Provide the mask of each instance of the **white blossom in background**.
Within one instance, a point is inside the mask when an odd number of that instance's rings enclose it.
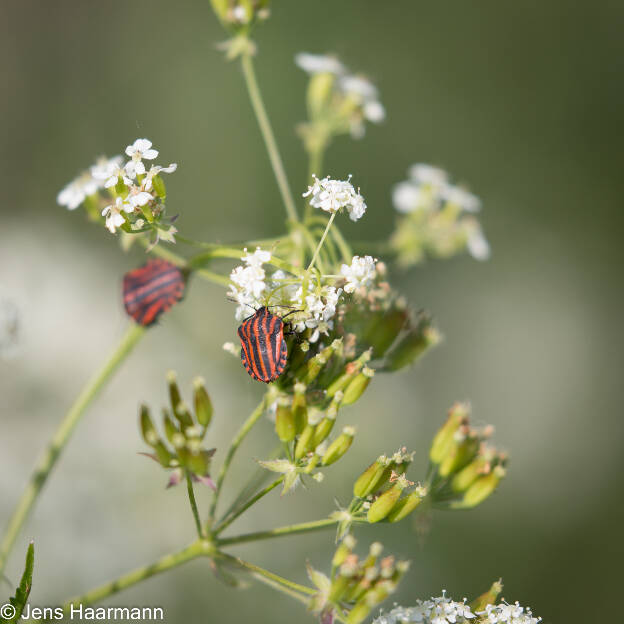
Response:
[[[534,617],[530,608],[520,606],[518,602],[512,605],[505,603],[497,605],[487,605],[484,611],[478,613],[478,615],[483,617],[484,624],[537,624],[543,619],[540,617]]]
[[[402,213],[409,213],[426,207],[430,199],[430,195],[423,190],[422,186],[418,185],[411,181],[404,181],[394,185],[392,197],[394,206],[396,210]]]
[[[467,212],[478,212],[481,207],[481,200],[475,195],[460,187],[451,185],[446,185],[441,188],[440,193],[441,198]]]
[[[78,208],[85,200],[89,196],[94,194],[100,189],[100,182],[93,177],[91,171],[85,171],[61,190],[57,196],[57,203],[71,210]]]
[[[344,292],[351,293],[362,287],[366,288],[370,286],[376,276],[376,260],[369,255],[362,257],[355,255],[352,260],[351,265],[342,264],[341,269],[341,273],[346,281],[344,288]]]
[[[129,213],[133,211],[133,206],[119,197],[117,197],[114,203],[105,207],[101,213],[106,219],[105,223],[110,232],[114,234],[117,228],[121,226],[125,222],[125,218],[122,213],[123,212]]]
[[[442,597],[437,597],[424,601],[418,600],[415,607],[396,607],[389,612],[381,615],[374,620],[373,624],[402,624],[416,622],[422,624],[464,624],[475,619],[476,615],[471,611],[465,599],[461,602],[453,601],[443,593]]]
[[[0,358],[4,359],[8,359],[12,357],[16,354],[18,349],[19,329],[19,313],[17,307],[10,299],[0,296]]]
[[[123,160],[122,156],[117,155],[111,158],[102,157],[98,158],[96,162],[90,169],[92,177],[99,182],[100,187],[106,186],[106,181],[110,179],[117,171],[120,171]]]
[[[408,174],[411,179],[418,183],[430,185],[434,187],[444,187],[448,182],[448,176],[447,172],[441,169],[424,163],[416,163],[410,167]]]
[[[132,145],[128,145],[125,151],[126,155],[130,157],[130,162],[125,166],[129,176],[133,178],[137,175],[143,175],[146,170],[142,159],[152,160],[156,158],[159,152],[152,148],[152,142],[147,139],[144,138],[140,139],[136,139]]]
[[[260,298],[267,286],[265,281],[266,273],[262,265],[271,261],[271,253],[258,247],[251,255],[245,248],[245,254],[241,259],[245,264],[234,268],[230,274],[231,286],[228,294],[238,305],[235,316],[239,321],[252,314],[254,310],[263,305]]]
[[[330,55],[318,55],[302,52],[295,55],[295,63],[303,70],[310,74],[328,73],[338,75],[346,74],[346,67],[336,58]]]
[[[469,253],[474,259],[482,261],[488,260],[491,255],[491,251],[490,246],[479,223],[475,220],[471,219],[470,221],[467,221],[465,226],[467,231],[467,249]]]
[[[310,200],[310,205],[330,213],[334,213],[344,207],[348,212],[351,220],[356,221],[363,216],[366,210],[366,205],[363,198],[350,182],[351,176],[346,180],[336,180],[332,179],[328,176],[321,180],[314,176],[314,184],[308,187],[308,191],[302,195],[305,197],[311,196]]]

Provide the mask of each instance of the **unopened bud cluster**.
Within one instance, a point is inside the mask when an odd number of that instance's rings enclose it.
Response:
[[[321,615],[321,620],[331,618],[334,612],[344,613],[345,606],[349,611],[344,620],[347,624],[358,624],[366,619],[374,608],[395,591],[399,582],[410,566],[408,561],[396,561],[394,556],[381,557],[384,546],[377,542],[371,544],[367,557],[360,558],[353,552],[356,542],[352,535],[347,534],[337,548],[332,560],[332,573],[330,578],[319,572],[310,568],[308,571],[310,578],[320,591],[311,600],[310,609]]]
[[[481,207],[480,199],[462,187],[451,184],[446,171],[424,164],[415,164],[409,169],[409,179],[396,185],[393,192],[393,203],[400,216],[397,221],[396,229],[391,239],[391,246],[400,265],[407,267],[423,261],[426,257],[447,258],[467,250],[475,259],[486,260],[490,254],[490,249],[479,222],[474,215]]]
[[[213,410],[211,401],[201,378],[194,379],[193,405],[190,406],[182,399],[174,372],[169,372],[167,378],[170,402],[170,409],[165,408],[162,412],[164,439],[159,433],[151,416],[149,408],[145,405],[140,406],[140,425],[143,439],[154,451],[149,456],[159,462],[164,468],[173,470],[168,486],[177,485],[187,472],[193,479],[214,487],[209,473],[211,459],[216,449],[207,449],[203,447],[203,441],[212,418]]]
[[[306,148],[311,153],[325,148],[334,136],[349,134],[355,138],[362,138],[365,133],[365,122],[380,123],[385,120],[386,112],[380,101],[377,88],[364,76],[351,73],[337,58],[327,55],[315,55],[307,53],[300,53],[295,57],[296,64],[310,75],[307,93],[308,122],[300,126],[299,130]]]
[[[506,473],[507,455],[488,445],[487,441],[493,432],[493,428],[489,426],[478,430],[471,426],[469,418],[470,410],[467,404],[458,403],[451,408],[447,420],[434,437],[429,454],[432,467],[431,490],[431,499],[435,505],[458,509],[476,507],[492,494]]]
[[[228,31],[234,34],[248,34],[252,27],[257,23],[266,20],[270,14],[269,6],[271,0],[210,0],[216,14],[223,25]]]
[[[421,503],[427,494],[427,489],[408,480],[405,474],[415,453],[408,453],[404,446],[391,456],[381,455],[357,478],[353,488],[354,496],[356,500],[355,509],[361,509],[366,512],[366,520],[370,523],[385,521],[392,523],[402,520],[414,511]]]

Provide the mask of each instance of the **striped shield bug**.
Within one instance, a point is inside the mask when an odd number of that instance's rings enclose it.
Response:
[[[237,330],[241,343],[241,360],[249,375],[256,380],[268,383],[276,380],[282,373],[286,366],[288,351],[284,335],[284,323],[280,317],[271,313],[266,306],[262,306],[251,316],[244,320]]]
[[[160,258],[151,259],[144,265],[125,274],[123,280],[123,299],[126,312],[131,317],[139,324],[143,326],[148,326],[156,322],[160,315],[168,310],[184,297],[185,283],[184,276],[180,268],[173,264]]]

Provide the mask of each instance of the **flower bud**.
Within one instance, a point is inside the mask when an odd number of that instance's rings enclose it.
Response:
[[[347,557],[351,554],[356,544],[356,540],[351,534],[347,534],[343,539],[337,548],[334,554],[332,561],[332,566],[335,567],[342,565]]]
[[[435,435],[430,450],[430,458],[433,463],[439,464],[452,449],[455,443],[455,435],[459,428],[466,420],[469,413],[468,406],[460,403],[456,403],[449,412],[448,418],[444,424]]]
[[[294,440],[296,434],[295,419],[291,407],[287,405],[278,404],[276,413],[275,430],[279,438],[283,442],[288,442]]]
[[[439,332],[431,325],[431,321],[429,317],[423,315],[416,326],[402,336],[387,357],[385,368],[390,371],[395,371],[410,365],[428,349],[438,344],[441,339]]]
[[[300,383],[296,383],[294,387],[294,394],[292,403],[292,407],[295,423],[296,434],[301,434],[307,424],[307,407],[305,394],[306,388],[304,384]]]
[[[471,485],[465,493],[463,499],[452,506],[456,508],[472,508],[478,505],[490,496],[494,491],[506,473],[505,469],[502,465],[498,465],[488,474],[480,477]]]
[[[464,440],[458,443],[449,451],[440,464],[439,469],[439,474],[443,477],[447,477],[460,470],[473,460],[477,454],[480,442],[477,436],[469,432]]]
[[[294,456],[297,460],[302,458],[314,448],[313,440],[316,427],[308,423],[300,435],[295,446],[295,452]]]
[[[203,379],[198,377],[193,382],[195,390],[194,397],[194,403],[195,413],[198,423],[205,428],[210,424],[213,413],[213,407],[209,396],[205,388],[204,381]]]
[[[371,351],[369,350],[363,353],[358,359],[347,363],[341,375],[332,382],[327,389],[327,396],[332,397],[339,391],[344,391],[348,384],[371,358]]]
[[[313,437],[312,442],[313,442],[313,446],[317,446],[325,440],[326,440],[329,435],[330,434],[336,420],[336,416],[331,417],[327,414],[315,428]]]
[[[167,409],[162,409],[163,416],[163,420],[165,433],[167,438],[169,442],[173,444],[176,435],[181,435],[179,430],[177,426],[172,419]]]
[[[502,579],[500,579],[492,584],[488,591],[475,598],[469,605],[472,612],[475,613],[483,611],[488,604],[492,605],[496,604],[498,597],[503,589]]]
[[[194,428],[194,424],[190,409],[188,405],[185,401],[181,401],[176,407],[174,412],[176,417],[181,424],[185,435],[187,430],[192,430],[187,434],[192,437],[197,433]]]
[[[142,435],[146,443],[153,448],[157,459],[163,467],[169,467],[173,457],[160,438],[151,418],[149,410],[147,406],[141,404],[140,411],[140,422]]]
[[[329,465],[335,462],[344,455],[352,444],[355,433],[355,427],[348,426],[343,429],[341,434],[331,443],[322,457],[322,465]]]
[[[386,352],[394,342],[404,326],[407,320],[407,312],[404,308],[394,307],[385,312],[377,313],[374,317],[368,328],[364,330],[364,342],[371,345],[373,349],[373,357],[377,359],[383,357]]]
[[[166,187],[163,178],[157,174],[152,177],[152,185],[154,190],[159,197],[164,200],[166,197]]]
[[[386,456],[380,456],[377,460],[370,465],[358,478],[355,483],[353,491],[355,496],[361,498],[365,498],[385,485],[391,474],[390,462]]]
[[[401,475],[396,480],[392,486],[378,497],[371,505],[367,514],[367,520],[371,523],[375,523],[380,521],[387,517],[392,510],[399,499],[403,490],[410,484],[405,475]]]
[[[453,491],[458,492],[464,492],[474,483],[479,476],[489,473],[491,469],[491,463],[494,458],[494,452],[487,452],[480,455],[470,463],[460,470],[452,479],[451,484]]]
[[[361,372],[352,379],[346,388],[342,402],[342,405],[348,405],[352,404],[358,400],[366,389],[375,373],[375,371],[367,366],[364,366]]]
[[[398,501],[387,516],[387,520],[392,523],[398,522],[406,517],[420,505],[427,493],[426,487],[418,487],[407,496]]]

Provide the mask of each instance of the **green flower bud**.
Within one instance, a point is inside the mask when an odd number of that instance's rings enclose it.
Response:
[[[202,476],[208,473],[209,463],[205,455],[199,451],[190,452],[187,458],[186,465],[189,470],[193,473]]]
[[[480,477],[467,489],[462,500],[452,506],[456,508],[472,508],[477,506],[492,494],[504,476],[506,472],[504,467],[500,465],[494,468],[489,474]]]
[[[166,187],[164,181],[161,176],[157,174],[152,177],[152,185],[154,190],[158,196],[162,199],[166,199]]]
[[[154,450],[156,457],[163,467],[169,467],[173,457],[162,441],[152,421],[148,407],[144,405],[140,406],[140,422],[142,435],[146,443]]]
[[[197,437],[198,431],[194,428],[194,424],[189,405],[185,401],[181,401],[177,406],[174,413],[176,417],[182,426],[183,433],[188,436],[193,437]],[[190,428],[190,433],[186,433]]]
[[[502,579],[500,579],[493,583],[488,591],[475,598],[470,604],[470,608],[473,613],[483,611],[488,604],[496,604],[498,597],[503,589]]]
[[[480,442],[477,436],[469,434],[463,441],[455,445],[450,452],[449,451],[440,464],[439,469],[439,474],[443,477],[447,477],[460,470],[473,460],[477,454],[479,448]]]
[[[278,404],[276,413],[275,430],[279,438],[283,442],[288,442],[294,440],[296,433],[295,420],[294,415],[290,406]]]
[[[211,0],[211,2],[213,9],[221,21],[225,21],[229,8],[229,0]]]
[[[361,373],[354,377],[346,388],[342,402],[342,405],[348,405],[352,404],[358,400],[366,389],[375,373],[374,369],[364,366]]]
[[[380,456],[377,460],[370,465],[358,478],[355,483],[353,491],[355,496],[361,498],[365,498],[385,485],[391,474],[391,470],[389,465],[390,461],[386,456]]]
[[[352,444],[355,433],[355,427],[348,426],[343,429],[341,434],[331,443],[327,450],[323,455],[322,460],[322,465],[329,465],[334,463],[344,455]]]
[[[458,492],[464,492],[474,483],[479,476],[489,473],[491,469],[491,463],[494,458],[492,453],[487,453],[479,456],[473,461],[459,471],[452,479],[451,484],[453,491]]]
[[[295,422],[296,433],[301,434],[307,424],[307,407],[305,394],[306,388],[304,384],[296,383],[294,388],[295,392],[293,397],[292,406]]]
[[[392,523],[398,522],[406,517],[419,506],[427,493],[426,487],[418,487],[407,496],[398,501],[387,516],[387,520]]]
[[[322,419],[320,423],[316,426],[314,430],[313,441],[313,446],[316,447],[326,439],[329,435],[333,427],[337,417],[331,417],[328,415]]]
[[[332,566],[335,567],[342,565],[347,557],[351,554],[356,544],[356,540],[351,534],[347,534],[343,539],[337,548],[334,554],[332,561]]]
[[[374,358],[381,358],[393,343],[405,325],[408,315],[405,309],[394,307],[384,313],[379,313],[374,316],[372,321],[369,326],[364,332],[364,343],[372,345]]]
[[[371,505],[367,514],[367,520],[371,523],[375,523],[380,521],[387,517],[392,510],[399,499],[403,490],[410,484],[405,475],[401,475],[396,480],[392,486],[378,497]]]
[[[176,435],[180,435],[180,432],[177,426],[174,422],[166,409],[163,409],[163,420],[165,433],[167,438],[172,445]]]
[[[430,450],[430,458],[433,463],[439,464],[452,449],[455,443],[455,435],[459,428],[467,419],[469,412],[467,405],[458,403],[451,408],[446,421],[436,434],[433,440]]]
[[[173,413],[182,425],[182,429],[192,425],[193,423],[189,413],[188,417],[179,413],[179,406],[183,403],[177,382],[177,377],[175,371],[168,371],[166,377],[168,386],[170,402]]]
[[[308,423],[300,435],[295,446],[295,459],[298,460],[302,458],[316,446],[313,443],[315,429],[315,425]]]
[[[339,391],[344,391],[348,384],[371,358],[371,351],[369,350],[362,354],[359,358],[346,364],[341,375],[332,382],[327,389],[327,396],[332,397]]]
[[[349,586],[352,582],[352,575],[347,575],[342,573],[342,565],[341,567],[341,571],[339,575],[334,579],[331,585],[329,596],[329,600],[332,602],[337,602],[341,600],[345,594]]]
[[[195,413],[198,423],[205,428],[210,424],[213,413],[213,407],[209,396],[205,388],[205,381],[199,377],[193,381],[195,391],[194,396],[194,401]]]
[[[405,367],[411,364],[427,350],[440,342],[441,338],[440,334],[431,324],[429,317],[423,317],[415,327],[402,336],[392,351],[388,354],[385,368],[390,371],[395,371]]]

